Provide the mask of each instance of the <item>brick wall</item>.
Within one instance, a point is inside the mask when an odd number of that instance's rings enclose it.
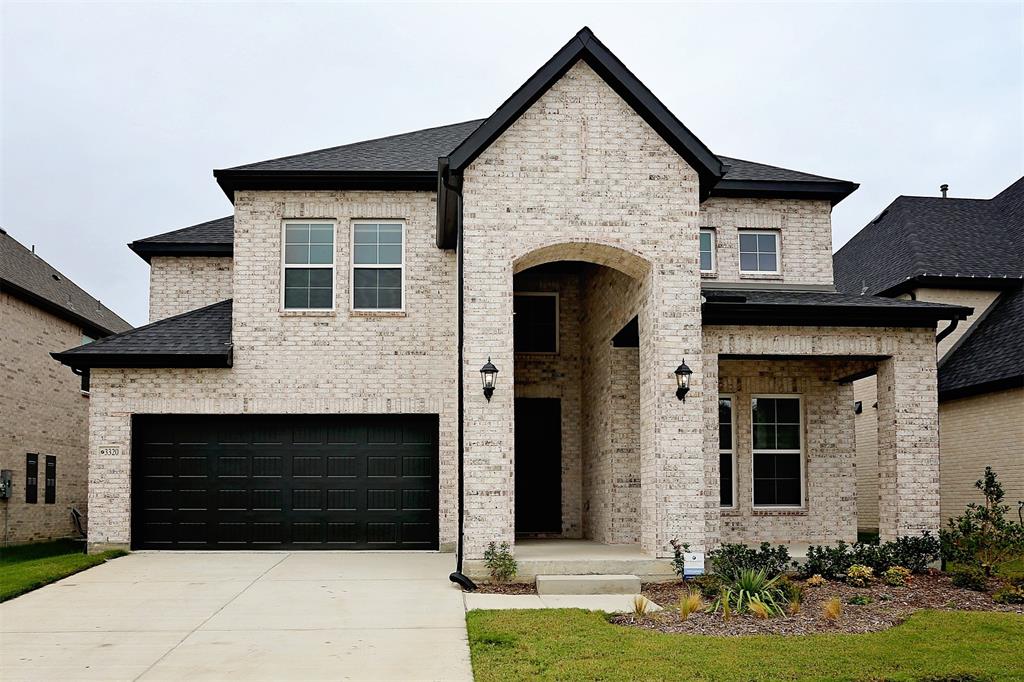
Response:
[[[0,295],[0,369],[4,390],[0,392],[0,468],[13,470],[13,497],[0,503],[0,514],[7,515],[0,527],[0,542],[21,543],[75,535],[69,512],[72,506],[87,514],[86,477],[86,447],[89,398],[80,392],[80,378],[51,358],[48,354],[81,345],[82,329],[5,292]],[[25,503],[26,453],[39,454],[38,502],[34,504]],[[55,455],[57,467],[56,500],[54,504],[44,503],[45,455]]]
[[[878,531],[878,460],[877,376],[871,376],[854,382],[854,400],[862,402],[862,413],[855,416],[855,428],[857,459],[857,493],[858,529],[866,531]]]
[[[440,415],[440,537],[443,548],[453,545],[456,534],[456,461],[457,443],[455,254],[437,249],[434,243],[435,197],[426,192],[323,192],[240,192],[236,194],[233,329],[234,365],[232,369],[106,369],[93,372],[90,490],[93,517],[89,540],[95,546],[129,543],[130,426],[132,413],[432,413]],[[385,314],[349,313],[350,221],[355,218],[403,219],[406,224],[406,312]],[[304,217],[336,220],[336,311],[308,313],[280,312],[281,220]],[[102,458],[98,450],[105,445],[120,445],[118,456]],[[479,394],[478,364],[473,373]]]
[[[973,484],[983,476],[985,466],[991,466],[997,474],[1005,494],[1004,503],[1011,507],[1011,516],[1016,517],[1017,502],[1024,499],[1024,389],[1018,388],[942,402],[939,408],[941,456],[941,514],[943,522],[960,514],[969,502],[983,502],[983,497]]]
[[[701,204],[700,227],[714,229],[716,272],[700,274],[703,281],[742,282],[754,285],[765,282],[784,282],[788,284],[833,285],[831,245],[831,207],[829,201],[764,199],[724,198],[714,197]],[[739,231],[743,229],[769,229],[779,232],[780,275],[739,274]]]
[[[150,293],[149,318],[151,322],[200,308],[232,297],[232,257],[173,257],[162,256],[150,258]]]

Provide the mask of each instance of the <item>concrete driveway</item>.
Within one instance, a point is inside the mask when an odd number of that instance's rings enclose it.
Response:
[[[461,591],[446,580],[453,564],[452,554],[315,552],[215,553],[142,552],[123,557],[0,605],[0,664],[3,680],[41,679],[166,680],[472,680]]]

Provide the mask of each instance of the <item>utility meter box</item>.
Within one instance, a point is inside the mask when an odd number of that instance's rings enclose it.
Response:
[[[12,496],[13,480],[13,471],[9,469],[0,470],[0,499],[8,499]]]

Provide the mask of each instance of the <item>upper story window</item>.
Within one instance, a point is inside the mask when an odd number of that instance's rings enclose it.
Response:
[[[753,483],[753,502],[755,506],[801,506],[803,499],[802,413],[800,398],[795,396],[755,396],[752,401]]]
[[[334,308],[334,269],[335,257],[334,238],[335,228],[333,223],[311,222],[285,222],[284,228],[283,278],[282,305],[286,310],[330,310]]]
[[[777,232],[762,230],[740,230],[739,235],[740,273],[779,274],[779,236]]]
[[[353,223],[352,268],[352,310],[379,310],[400,311],[404,309],[404,224],[393,221],[361,221]]]
[[[554,292],[516,292],[514,296],[514,348],[515,352],[558,353],[558,295]]]
[[[715,234],[713,230],[707,229],[701,229],[699,237],[700,270],[703,273],[715,272]]]

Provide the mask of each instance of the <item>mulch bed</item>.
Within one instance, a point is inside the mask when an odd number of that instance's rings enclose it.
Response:
[[[531,583],[477,583],[478,589],[473,593],[488,594],[527,595],[537,594],[535,584]]]
[[[798,635],[816,633],[862,633],[887,629],[902,622],[916,611],[926,609],[943,610],[992,611],[1024,613],[1024,606],[996,604],[988,593],[971,591],[953,586],[947,576],[940,574],[915,575],[908,586],[894,587],[879,583],[865,588],[857,588],[838,582],[830,582],[820,587],[806,587],[801,613],[759,620],[748,614],[735,615],[726,623],[721,614],[695,613],[683,621],[675,607],[679,597],[687,591],[686,583],[680,582],[644,584],[643,595],[666,609],[639,620],[630,614],[611,617],[613,623],[663,632],[728,636],[764,634]],[[824,618],[822,605],[832,597],[838,597],[843,603],[842,615],[835,621]],[[871,599],[870,603],[864,606],[848,604],[848,599],[860,594]]]

